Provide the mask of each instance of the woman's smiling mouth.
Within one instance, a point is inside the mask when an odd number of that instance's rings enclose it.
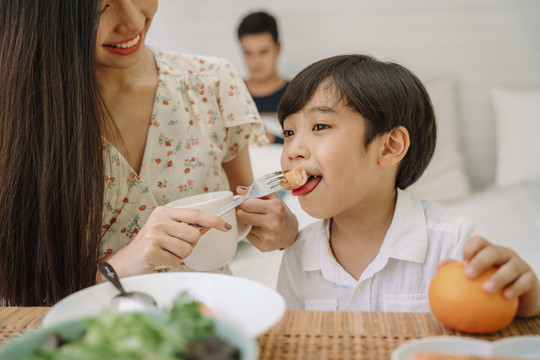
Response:
[[[141,45],[141,32],[134,37],[125,41],[117,43],[111,44],[106,44],[102,46],[109,51],[119,55],[125,56],[130,55],[137,51]]]

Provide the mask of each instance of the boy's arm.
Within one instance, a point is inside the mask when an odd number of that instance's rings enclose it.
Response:
[[[540,315],[540,284],[537,276],[526,262],[519,257],[513,250],[492,244],[480,236],[474,236],[465,243],[463,251],[463,261],[466,267],[465,275],[473,279],[489,267],[494,266],[498,267],[497,271],[488,281],[484,283],[484,290],[490,293],[492,293],[504,288],[504,295],[508,298],[518,297],[519,301],[518,316],[525,317]]]

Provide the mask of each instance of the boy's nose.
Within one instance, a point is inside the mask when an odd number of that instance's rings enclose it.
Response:
[[[286,147],[286,151],[288,159],[292,160],[303,159],[309,159],[310,155],[309,144],[299,137],[290,142]]]

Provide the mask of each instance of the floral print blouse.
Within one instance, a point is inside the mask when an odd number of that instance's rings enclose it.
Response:
[[[230,189],[222,164],[233,159],[248,142],[266,143],[262,121],[251,97],[240,75],[227,61],[218,58],[156,51],[152,49],[159,71],[159,78],[140,174],[136,173],[117,149],[105,139],[101,140],[105,163],[105,187],[101,249],[102,256],[115,252],[128,244],[137,234],[154,209],[176,199],[201,193]]]

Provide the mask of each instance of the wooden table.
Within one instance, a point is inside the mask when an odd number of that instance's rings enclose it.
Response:
[[[472,336],[448,329],[441,324],[429,313],[393,313],[371,312],[334,312],[312,311],[287,311],[282,319],[270,330],[257,338],[260,348],[260,359],[272,360],[331,359],[368,359],[379,360],[390,359],[392,351],[401,344],[411,339],[439,335]],[[49,308],[45,307],[0,307],[0,344],[5,342],[23,333],[39,327],[43,317]],[[499,332],[475,337],[490,340],[519,335],[540,335],[540,316],[524,319],[515,319],[511,325]]]

